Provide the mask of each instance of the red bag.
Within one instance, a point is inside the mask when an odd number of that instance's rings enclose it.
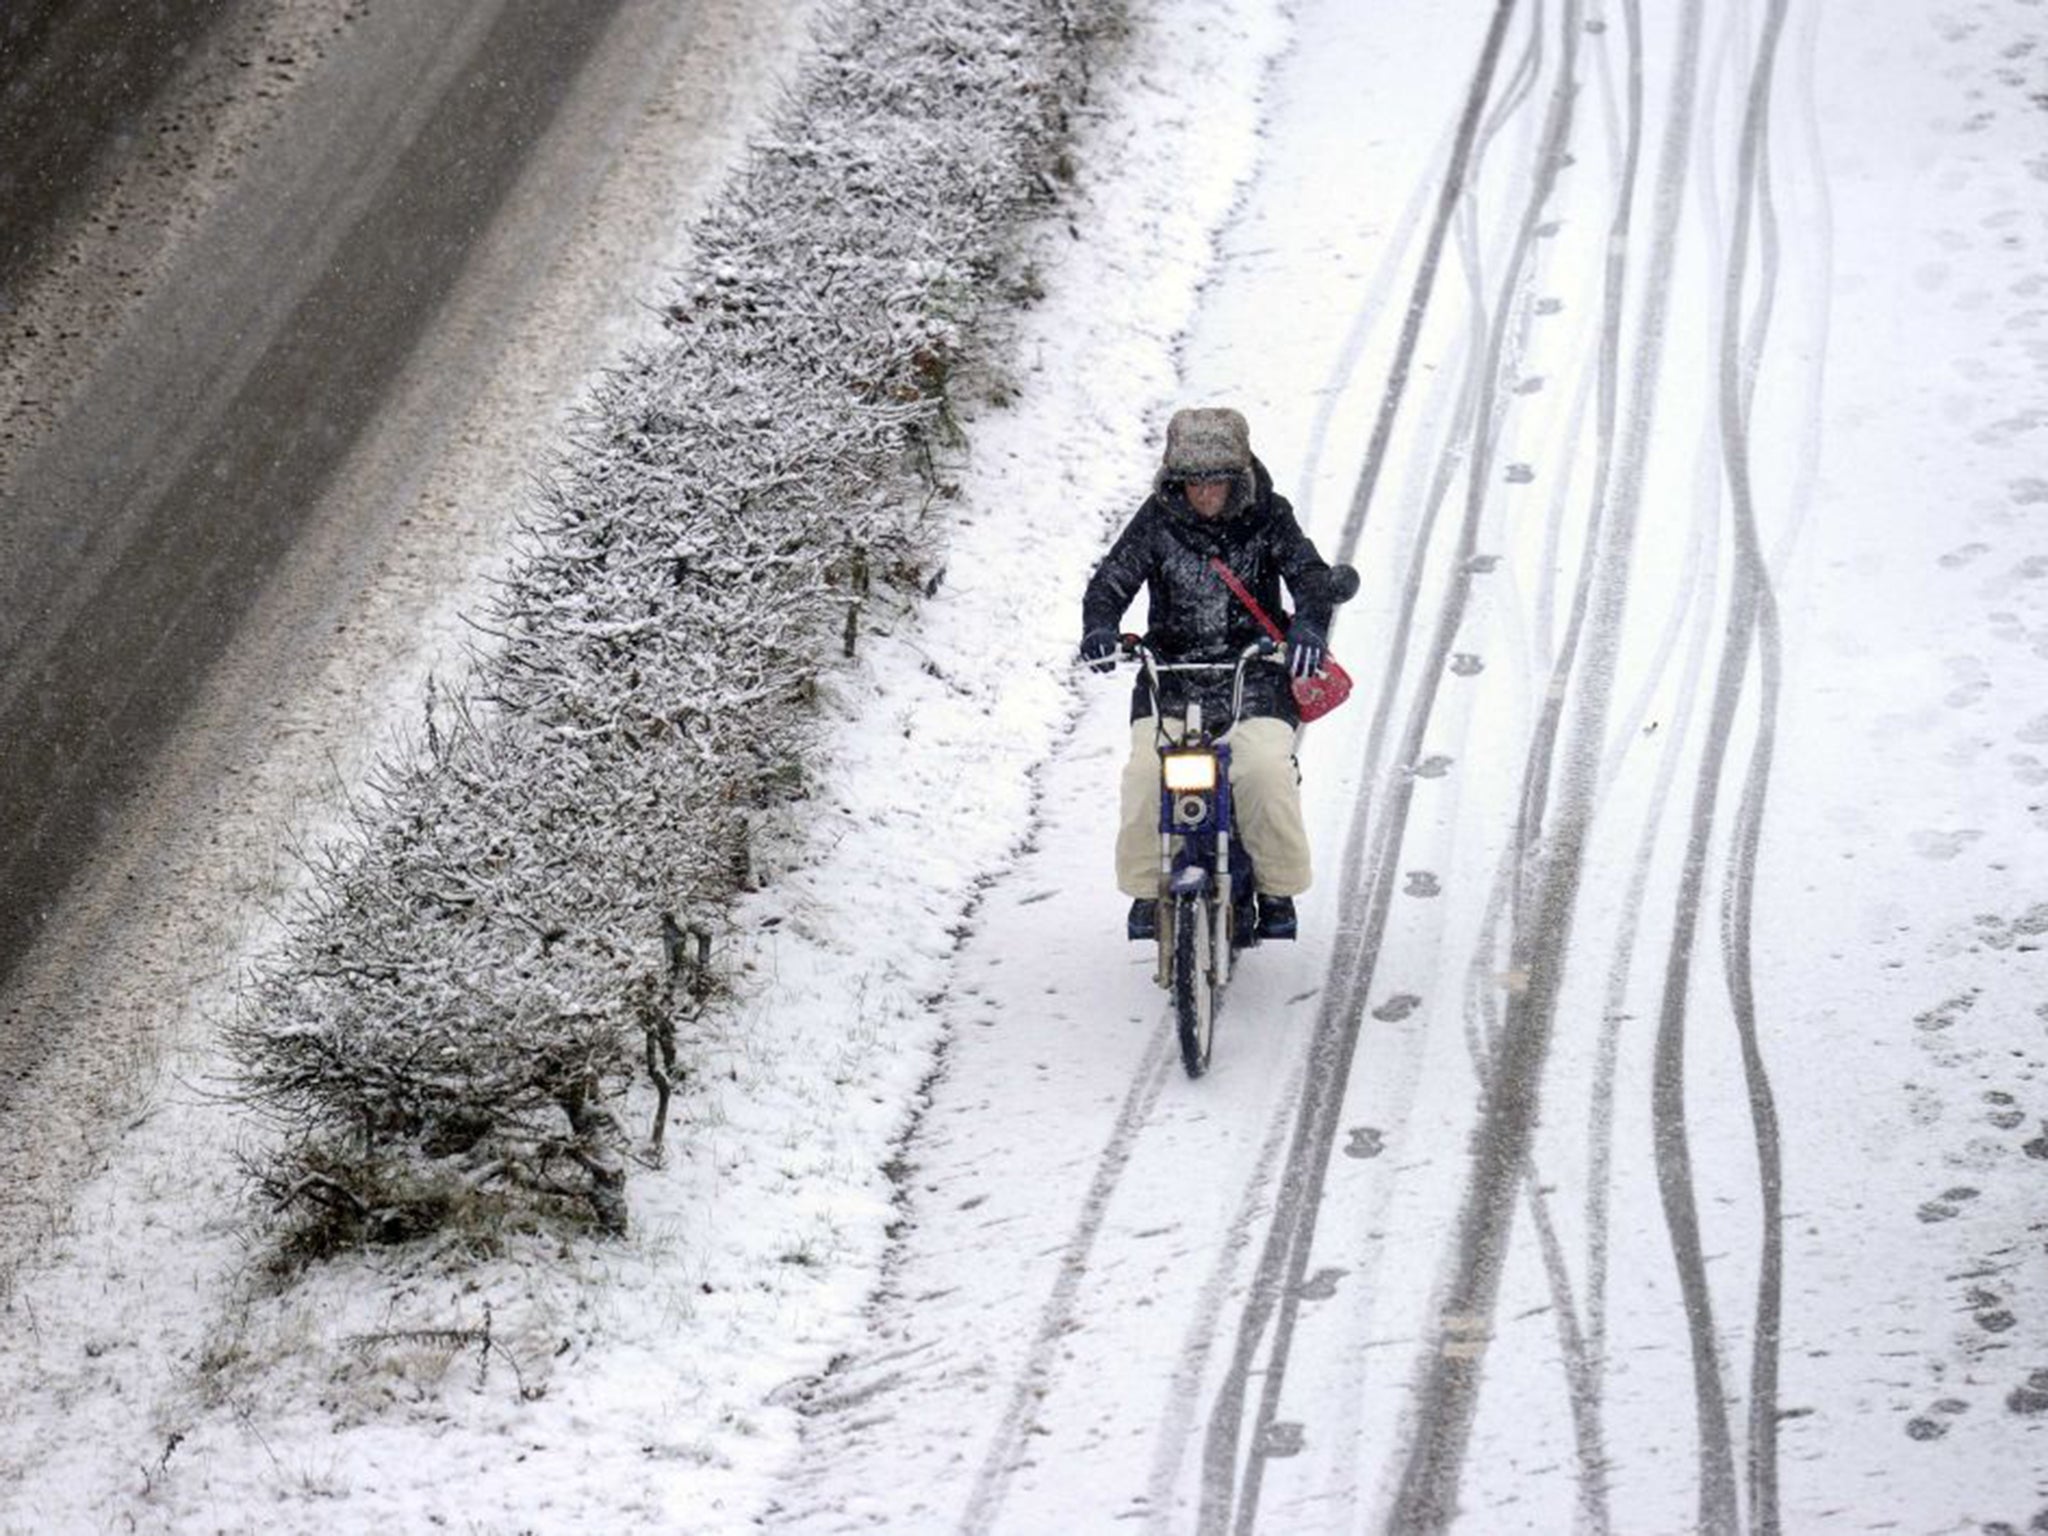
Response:
[[[1326,655],[1322,670],[1308,677],[1291,678],[1291,688],[1301,720],[1305,725],[1334,710],[1349,697],[1353,681],[1338,662]]]
[[[1321,669],[1309,677],[1291,677],[1291,689],[1302,723],[1310,723],[1337,708],[1349,697],[1353,686],[1351,677],[1327,651]],[[1218,557],[1211,557],[1210,565],[1275,642],[1285,643],[1283,634],[1231,568]]]

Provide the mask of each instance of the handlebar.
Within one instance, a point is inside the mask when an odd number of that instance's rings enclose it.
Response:
[[[1285,644],[1264,635],[1244,647],[1233,660],[1208,662],[1162,662],[1140,636],[1127,633],[1120,636],[1120,653],[1124,658],[1134,660],[1143,668],[1156,708],[1160,693],[1160,674],[1172,672],[1233,672],[1229,730],[1241,719],[1246,667],[1259,660],[1279,665],[1284,660]]]
[[[1285,643],[1264,635],[1249,644],[1232,660],[1208,662],[1162,662],[1138,634],[1124,633],[1119,638],[1119,657],[1125,661],[1136,661],[1144,670],[1156,704],[1161,673],[1233,671],[1231,726],[1241,717],[1245,667],[1258,660],[1285,665],[1287,650]],[[1352,565],[1341,563],[1331,567],[1332,601],[1340,605],[1351,600],[1360,589],[1360,576]],[[1109,670],[1103,663],[1094,663],[1100,670]]]
[[[1162,662],[1139,634],[1125,633],[1119,637],[1120,656],[1137,661],[1151,672],[1200,671],[1224,671],[1241,667],[1255,660],[1267,659],[1279,664],[1285,661],[1285,643],[1263,636],[1244,647],[1236,657],[1229,660],[1185,662]]]

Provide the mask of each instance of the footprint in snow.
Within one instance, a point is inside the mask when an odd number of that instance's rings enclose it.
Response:
[[[1533,375],[1519,381],[1514,387],[1514,394],[1521,396],[1529,396],[1540,392],[1544,389],[1546,382],[1545,377],[1541,375]]]
[[[1972,543],[1961,546],[1939,557],[1938,564],[1944,568],[1951,569],[1962,568],[1988,552],[1991,546],[1981,543]]]
[[[1542,316],[1551,316],[1562,312],[1564,305],[1563,300],[1558,298],[1545,298],[1537,301],[1534,307],[1535,314]]]
[[[1414,766],[1411,771],[1414,778],[1435,779],[1444,777],[1455,760],[1443,754],[1432,754]]]
[[[1983,1100],[1992,1107],[1986,1112],[1986,1118],[1993,1127],[2000,1130],[2011,1130],[2019,1128],[2024,1122],[2026,1115],[2018,1108],[2013,1094],[1997,1090],[1986,1090],[1982,1096]]]
[[[1942,832],[1924,828],[1911,835],[1910,843],[1915,853],[1926,859],[1944,861],[1956,858],[1971,844],[1981,839],[1985,833],[1976,829],[1965,829],[1953,832]]]
[[[1395,1022],[1407,1018],[1420,1006],[1421,998],[1415,994],[1399,993],[1389,998],[1373,1011],[1373,1017],[1384,1022]]]
[[[1404,889],[1404,894],[1414,897],[1429,898],[1441,894],[1441,886],[1437,876],[1432,872],[1424,870],[1407,871],[1407,883]]]
[[[1978,1197],[1979,1191],[1972,1187],[1962,1186],[1947,1190],[1937,1199],[1923,1203],[1917,1213],[1918,1219],[1924,1223],[1933,1223],[1952,1219],[1959,1215],[1961,1206]]]
[[[2010,1393],[2006,1400],[2007,1409],[2016,1414],[2032,1417],[2048,1414],[2048,1370],[2033,1370],[2029,1375],[2027,1382]]]
[[[1489,574],[1498,569],[1501,559],[1498,554],[1476,554],[1468,560],[1465,569],[1468,574]]]
[[[1950,998],[1917,1016],[1914,1021],[1915,1027],[1926,1033],[1949,1029],[1974,1010],[1981,989],[1974,988]],[[1994,916],[1984,915],[1979,918],[1979,926],[1997,925],[2001,920]]]
[[[2024,436],[2048,424],[2048,412],[2029,410],[1993,421],[1972,434],[1972,441],[1981,446],[1999,446]]]
[[[1338,1267],[1324,1267],[1303,1283],[1297,1293],[1302,1300],[1330,1300],[1336,1295],[1338,1283],[1348,1271]]]
[[[1454,675],[1462,677],[1471,677],[1480,674],[1484,668],[1483,658],[1473,653],[1455,653],[1452,658],[1450,668]]]
[[[1357,1159],[1370,1159],[1378,1156],[1384,1149],[1384,1136],[1382,1131],[1373,1127],[1353,1127],[1349,1132],[1349,1139],[1344,1149],[1345,1156]]]
[[[1932,1090],[1908,1086],[1907,1118],[1916,1126],[1924,1127],[1934,1124],[1942,1118],[1943,1108],[1939,1097]]]
[[[1535,474],[1533,467],[1525,462],[1516,462],[1507,466],[1504,477],[1509,484],[1527,484],[1534,482]]]
[[[2018,505],[2035,505],[2048,503],[2048,479],[2036,477],[2023,477],[2009,483],[2010,498]]]

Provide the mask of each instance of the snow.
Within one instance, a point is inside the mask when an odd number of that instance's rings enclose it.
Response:
[[[1462,1282],[1456,1210],[1487,1109],[1476,1073],[1518,983],[1490,902],[1532,724],[1565,629],[1580,513],[1594,465],[1591,347],[1566,317],[1599,315],[1622,64],[1589,52],[1572,167],[1551,207],[1520,333],[1452,673],[1412,744],[1366,739],[1376,705],[1407,718],[1424,680],[1396,652],[1423,648],[1453,549],[1442,534],[1423,559],[1420,615],[1403,623],[1401,580],[1432,498],[1457,517],[1470,479],[1455,407],[1478,345],[1463,285],[1491,305],[1531,167],[1544,85],[1499,134],[1449,262],[1480,262],[1440,290],[1359,557],[1369,583],[1336,642],[1355,674],[1393,679],[1308,736],[1304,765],[1326,869],[1300,952],[1254,955],[1235,985],[1210,1079],[1180,1083],[1140,956],[1119,963],[1106,890],[1078,924],[1046,911],[1106,844],[1114,700],[1053,761],[1034,849],[989,900],[959,960],[948,1062],[911,1155],[922,1192],[868,1342],[817,1393],[811,1452],[782,1509],[797,1529],[1195,1527],[1244,1518],[1253,1478],[1262,1528],[1398,1527],[1404,1469],[1425,1489],[1437,1461],[1414,1450],[1432,1359],[1487,1358],[1454,1497],[1469,1529],[1689,1529],[1711,1521],[1687,1327],[1697,1321],[1730,1402],[1730,1504],[1761,1522],[1748,1479],[1760,1176],[1718,952],[1721,875],[1704,893],[1683,1088],[1710,1315],[1687,1316],[1659,1190],[1653,1076],[1671,903],[1731,560],[1719,477],[1715,322],[1753,12],[1704,27],[1701,119],[1676,229],[1674,290],[1647,444],[1636,576],[1600,764],[1602,792],[1529,1181],[1493,1320],[1442,1315]],[[1887,16],[1803,16],[1788,35],[1774,167],[1783,248],[1752,455],[1786,626],[1787,667],[1755,925],[1763,1046],[1785,1143],[1786,1275],[1777,1390],[1779,1509],[1788,1528],[2032,1519],[2043,1501],[2027,1311],[2038,1304],[2039,977],[2024,949],[2042,820],[2020,797],[1956,774],[1996,749],[1899,756],[1905,720],[1975,710],[1986,741],[2024,739],[2032,704],[2021,687],[1996,718],[1985,665],[1932,663],[1987,603],[1928,581],[1982,560],[2003,600],[2028,590],[2014,463],[1983,467],[1977,528],[1955,531],[1929,478],[2022,438],[2040,388],[2038,350],[1963,365],[1981,396],[1872,405],[1855,397],[1926,377],[1928,337],[1967,334],[1924,296],[1944,285],[1896,259],[1930,210],[1900,179],[1917,160],[1958,199],[1926,238],[1958,262],[1955,230],[1984,227],[2020,241],[1966,301],[1988,341],[2011,321],[1989,292],[2027,294],[2042,197],[2012,169],[1972,196],[1954,160],[2020,166],[2030,124],[2014,81],[1976,144],[1955,134],[2027,29],[1952,39],[1937,68],[1922,58],[1945,24],[1924,17],[1889,59],[1873,54]],[[1329,6],[1303,5],[1268,98],[1265,160],[1183,347],[1184,400],[1230,397],[1326,550],[1338,543],[1483,16],[1429,48],[1388,42],[1450,29],[1434,10]],[[1290,1167],[1289,1143],[1319,1071],[1318,989],[1357,977],[1332,944],[1370,943],[1357,1050],[1324,1165]],[[1361,782],[1370,795],[1358,842],[1391,910],[1384,934],[1336,924],[1331,876]],[[1984,1080],[1935,1098],[1913,1056],[1952,1019],[1990,1036],[1946,1067]],[[1676,46],[1677,17],[1647,17],[1652,164]],[[1845,316],[1835,252],[1854,249],[1891,278]],[[1298,1197],[1319,1203],[1304,1247],[1261,1257],[1269,1226]],[[1997,977],[2010,989],[1998,1010],[1922,1010]],[[1887,906],[1939,938],[1909,955],[1891,954]],[[1249,1388],[1240,1440],[1217,1455],[1232,1378]],[[1414,792],[1398,847],[1373,840],[1403,786]],[[1282,1383],[1259,1307],[1295,1330]],[[1651,322],[1631,291],[1624,358],[1641,359]],[[1600,1397],[1583,1420],[1572,1402],[1595,1350]],[[1630,882],[1644,828],[1661,828],[1643,889]],[[1366,168],[1392,196],[1329,197]],[[1940,1141],[1911,1134],[1935,1116],[1971,1123]],[[1951,806],[1948,825],[1906,809],[1914,793]],[[1611,1108],[1599,1109],[1602,1050],[1616,1053]],[[1739,766],[1755,733],[1753,695],[1730,757]],[[1501,72],[1511,78],[1530,34],[1517,30]],[[1926,115],[1899,112],[1893,74]]]
[[[1441,1315],[1466,1282],[1455,1238],[1518,980],[1500,890],[1529,743],[1563,645],[1599,447],[1595,353],[1624,88],[1622,16],[1588,10],[1572,152],[1516,309],[1498,436],[1477,453],[1462,412],[1532,172],[1567,8],[1538,8],[1509,35],[1501,80],[1532,87],[1486,143],[1355,556],[1368,583],[1335,637],[1360,694],[1303,742],[1320,871],[1300,946],[1254,952],[1232,989],[1209,1079],[1181,1078],[1146,953],[1121,941],[1108,857],[1126,688],[1070,673],[1080,582],[1145,482],[1167,410],[1228,400],[1327,552],[1341,538],[1486,18],[1414,0],[1163,0],[1146,12],[1083,137],[1073,218],[1035,237],[1045,298],[1021,319],[1005,406],[974,410],[942,586],[916,610],[879,618],[827,701],[832,773],[787,832],[794,867],[738,914],[748,947],[734,1005],[698,1024],[668,1167],[634,1173],[632,1236],[597,1246],[516,1238],[488,1265],[342,1265],[277,1298],[243,1275],[230,1110],[206,1097],[203,1042],[179,1055],[6,1302],[0,1529],[818,1529],[1190,1529],[1226,1502],[1274,1531],[1375,1528],[1442,1464],[1416,1455],[1417,1417],[1443,1359],[1485,1362],[1453,1490],[1466,1530],[1681,1530],[1718,1516],[1696,1328],[1724,1389],[1735,1521],[1763,1525],[1750,1475],[1762,1203],[1750,1096],[1723,974],[1736,796],[1763,726],[1753,686],[1729,733],[1681,1050],[1700,1265],[1675,1262],[1653,1083],[1681,863],[1736,560],[1722,478],[1716,340],[1746,74],[1764,8],[1711,8],[1643,490],[1576,922],[1495,1310],[1476,1322]],[[2042,1190],[2048,1141],[2041,887],[2048,732],[2034,680],[2048,645],[2038,434],[2048,423],[2048,176],[2036,104],[2048,27],[2039,7],[1853,1],[1791,13],[1773,104],[1779,275],[1756,383],[1752,461],[1785,653],[1752,926],[1759,1035],[1783,1143],[1784,1289],[1772,1415],[1785,1528],[2024,1529],[2048,1506]],[[1648,14],[1646,177],[1657,162],[1681,9]],[[1481,521],[1448,677],[1428,676],[1431,629],[1458,589],[1454,527],[1473,504]],[[1327,1083],[1328,1013],[1356,985],[1350,1078]],[[1329,1090],[1328,1158],[1297,1163],[1303,1104]],[[1653,323],[1630,290],[1622,358],[1641,362]],[[1654,207],[1638,191],[1630,270],[1646,265]],[[1278,1250],[1276,1217],[1320,1213]],[[1590,695],[1572,674],[1566,740]]]

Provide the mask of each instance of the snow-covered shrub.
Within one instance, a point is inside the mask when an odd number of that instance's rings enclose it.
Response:
[[[533,1213],[568,1208],[613,1230],[625,1221],[618,1094],[677,1001],[662,934],[714,919],[750,876],[750,831],[765,809],[802,792],[816,680],[852,640],[851,611],[883,583],[913,593],[937,566],[943,534],[930,515],[932,446],[954,432],[946,393],[957,371],[990,347],[1008,238],[1063,171],[1066,116],[1085,88],[1087,54],[1121,0],[853,0],[827,14],[817,64],[696,233],[694,275],[666,309],[666,337],[608,375],[567,451],[488,628],[500,639],[466,696],[431,709],[422,752],[387,770],[362,815],[359,837],[324,864],[310,908],[252,991],[232,1039],[248,1094],[284,1131],[260,1177],[271,1194],[338,1240],[411,1237],[448,1219],[462,1187]]]

